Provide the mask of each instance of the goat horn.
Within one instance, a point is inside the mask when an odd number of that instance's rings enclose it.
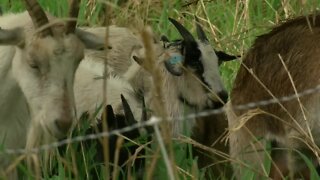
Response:
[[[133,114],[131,109],[127,101],[121,93],[121,98],[124,112],[125,116],[125,118],[127,121],[128,125],[132,125],[136,123],[136,121]]]
[[[71,0],[69,4],[69,17],[71,18],[75,18],[73,19],[67,23],[66,34],[73,33],[75,32],[77,22],[76,18],[77,19],[79,13],[80,5],[81,0]]]
[[[170,22],[174,25],[181,35],[185,41],[190,42],[195,42],[195,40],[193,36],[185,27],[175,20],[171,18],[169,18]]]
[[[205,33],[200,24],[199,19],[196,15],[195,17],[196,23],[196,29],[198,37],[202,42],[209,42],[208,38],[207,38]]]
[[[25,0],[25,2],[26,8],[30,16],[35,27],[35,28],[39,28],[44,25],[47,24],[48,24],[49,21],[45,13],[37,1],[33,0]],[[53,34],[50,28],[46,28],[40,32],[40,36],[43,37],[48,36],[48,35],[52,36]]]

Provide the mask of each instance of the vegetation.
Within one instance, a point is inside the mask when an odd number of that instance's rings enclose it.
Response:
[[[114,24],[140,30],[146,25],[150,25],[155,33],[159,35],[165,34],[172,39],[179,38],[178,34],[174,27],[168,22],[168,17],[172,17],[179,20],[191,30],[191,32],[195,32],[194,19],[194,15],[197,15],[207,34],[213,47],[219,50],[223,50],[231,54],[235,54],[244,55],[256,37],[270,30],[270,28],[288,18],[294,17],[311,13],[319,9],[320,5],[320,0],[227,0],[223,1],[205,0],[118,0],[82,0],[80,15],[80,25],[87,26],[100,26],[110,24]],[[84,149],[83,143],[75,143],[68,147],[68,152],[53,150],[59,154],[50,158],[49,166],[40,166],[45,179],[92,179],[91,171],[97,172],[99,179],[106,179],[108,172],[101,164],[96,164],[94,159],[92,158],[96,152],[95,145]],[[226,179],[233,178],[231,174],[217,174],[205,176],[206,168],[199,169],[197,163],[197,158],[193,158],[192,140],[187,138],[183,139],[175,139],[172,148],[174,154],[174,158],[170,159],[174,164],[174,175],[180,179]],[[147,136],[137,140],[127,142],[123,145],[127,148],[137,143],[142,149],[146,149],[146,156],[137,158],[146,158],[146,165],[144,179],[168,179],[168,169],[163,160],[157,141],[149,142]],[[68,4],[66,0],[39,0],[42,6],[48,11],[54,15],[60,17],[65,17],[66,15]],[[228,62],[221,65],[221,73],[225,84],[228,90],[230,90],[240,62]],[[23,4],[19,1],[7,0],[0,0],[1,7],[4,13],[13,12],[18,12],[24,10]],[[127,166],[117,170],[118,175],[115,173],[109,175],[115,177],[124,172],[130,165],[135,158],[133,155]],[[254,170],[248,168],[248,172],[244,175],[243,179],[254,179]],[[28,177],[32,177],[32,173],[28,172],[21,164],[19,168],[24,175]],[[137,179],[136,172],[126,172],[127,179]],[[315,179],[319,178],[314,168],[309,161],[309,167]],[[87,125],[80,130],[75,131],[74,136],[83,134]],[[229,168],[230,158],[227,157],[222,163]],[[266,162],[265,166],[270,168],[270,162]],[[110,22],[106,21],[106,17],[110,17]],[[303,154],[303,159],[308,160]],[[208,151],[207,149],[203,147],[204,151]]]

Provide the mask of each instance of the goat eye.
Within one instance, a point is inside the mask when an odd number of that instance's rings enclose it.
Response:
[[[32,69],[39,70],[39,66],[37,64],[33,63],[29,65]]]

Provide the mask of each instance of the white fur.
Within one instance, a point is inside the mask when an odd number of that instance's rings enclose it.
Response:
[[[75,72],[80,62],[84,55],[84,44],[98,41],[86,40],[82,43],[77,36],[83,36],[83,34],[78,35],[58,33],[60,26],[51,27],[55,34],[54,37],[49,36],[42,38],[35,36],[34,31],[33,24],[27,12],[16,14],[9,14],[0,17],[0,27],[11,32],[13,28],[21,27],[22,31],[15,36],[24,44],[9,41],[9,40],[0,41],[0,80],[1,84],[0,93],[0,136],[1,146],[5,148],[33,148],[43,143],[49,143],[55,139],[65,136],[74,118],[74,98],[73,85]],[[10,161],[10,157],[6,155],[0,155],[0,172]],[[66,125],[62,131],[61,124]]]
[[[96,62],[91,60],[85,59],[81,63],[76,73],[75,83],[74,87],[76,106],[78,117],[84,112],[88,111],[90,114],[94,114],[98,110],[99,110],[98,117],[101,115],[102,109],[98,109],[103,103],[103,76],[104,68],[103,70],[104,64],[101,62]],[[127,80],[120,77],[111,75],[107,77],[106,92],[106,103],[112,105],[116,113],[123,113],[121,107],[121,102],[120,95],[122,94],[127,100],[137,120],[140,120],[141,116],[141,101],[140,103],[136,100],[134,95],[134,91],[132,87],[127,81]]]

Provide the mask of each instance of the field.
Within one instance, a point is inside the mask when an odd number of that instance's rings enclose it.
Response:
[[[177,19],[195,34],[194,15],[198,16],[203,27],[206,32],[211,44],[215,49],[220,50],[236,55],[244,55],[256,37],[267,32],[275,25],[286,19],[310,13],[320,9],[320,0],[227,0],[223,1],[205,0],[117,0],[113,1],[95,0],[82,0],[79,18],[79,26],[103,26],[109,24],[127,27],[137,31],[142,30],[145,25],[150,25],[156,35],[166,34],[170,39],[179,38],[179,34],[168,20],[168,16]],[[124,147],[128,148],[135,145],[140,146],[139,150],[145,150],[146,155],[137,159],[145,159],[146,169],[142,173],[145,179],[170,179],[170,171],[176,179],[234,179],[231,170],[230,159],[227,154],[227,149],[224,145],[226,140],[220,137],[214,147],[210,148],[210,144],[201,145],[187,137],[174,139],[170,149],[168,149],[170,162],[174,162],[172,167],[167,167],[157,139],[149,142],[150,138],[146,136],[132,141],[125,141]],[[133,154],[128,162],[122,169],[114,167],[112,172],[100,164],[96,164],[95,159],[92,158],[97,151],[94,143],[90,148],[78,142],[68,147],[67,153],[63,150],[52,149],[57,155],[51,156],[48,165],[37,166],[43,173],[44,179],[109,179],[108,176],[120,180],[124,173],[127,179],[139,179],[139,173],[127,169],[136,158]],[[236,61],[223,63],[219,68],[226,88],[230,91],[240,63],[241,58]],[[58,17],[66,17],[68,8],[67,0],[38,0],[45,10]],[[0,0],[0,4],[4,13],[21,11],[25,8],[20,1],[8,0]],[[247,172],[242,179],[255,179],[255,171],[249,168]],[[33,173],[27,170],[23,165],[19,165],[22,174],[27,177],[33,178]],[[206,158],[211,159],[210,164],[205,164],[205,168],[199,168],[198,161]],[[88,125],[84,125],[73,133],[73,136],[82,135]],[[316,179],[320,178],[311,164],[309,168],[312,173],[312,178]],[[222,121],[220,115],[211,116],[212,120]],[[264,163],[266,169],[270,168],[271,161]],[[224,132],[227,127],[222,123],[220,131]],[[201,149],[201,153],[195,152],[194,145]],[[91,171],[96,172],[97,176],[93,177]],[[198,121],[208,122],[199,117]],[[201,157],[194,157],[195,153]],[[218,128],[212,125],[212,129]],[[191,135],[188,131],[185,135]],[[312,164],[306,159],[307,163]],[[214,173],[205,173],[210,171]]]

